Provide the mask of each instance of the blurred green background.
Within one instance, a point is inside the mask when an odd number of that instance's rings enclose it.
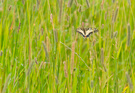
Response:
[[[26,92],[33,93],[84,93],[135,93],[135,51],[134,52],[135,44],[135,5],[135,0],[67,0],[1,0],[0,3],[0,93],[28,93]],[[100,31],[91,35],[87,38],[84,38],[79,34],[76,31],[77,28],[82,27],[83,22],[85,27],[89,27],[96,28]]]

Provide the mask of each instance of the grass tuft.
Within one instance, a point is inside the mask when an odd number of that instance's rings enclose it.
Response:
[[[101,0],[103,1],[95,0],[3,0],[0,3],[0,86],[0,92],[4,91],[5,93],[8,92],[14,93],[18,91],[21,92],[28,92],[35,93],[33,92],[44,93],[83,93],[108,93],[119,92],[117,93],[126,92],[135,92],[134,86],[135,86],[134,78],[135,70],[134,65],[135,59],[135,51],[133,51],[135,47],[135,34],[134,30],[135,26],[135,10],[135,6],[135,0],[110,0]],[[75,29],[80,28],[78,27],[87,28],[91,27],[99,30],[97,33],[92,33],[88,38],[84,38],[81,34],[76,33]],[[127,79],[127,82],[125,82],[125,75]],[[129,71],[128,73],[125,71]]]

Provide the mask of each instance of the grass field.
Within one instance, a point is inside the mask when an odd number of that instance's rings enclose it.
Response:
[[[0,2],[0,93],[67,93],[135,93],[135,50],[135,1],[133,0],[68,0],[2,0]],[[81,27],[84,23],[84,27],[88,27],[97,28],[100,32],[92,34],[89,38],[84,38],[79,34],[76,31],[77,28]]]

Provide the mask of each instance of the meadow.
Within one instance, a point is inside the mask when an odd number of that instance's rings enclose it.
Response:
[[[135,1],[133,0],[1,0],[0,3],[0,93],[135,93],[135,50]],[[91,34],[88,38],[84,38],[83,36],[76,32],[76,28],[82,27],[83,23],[85,28],[89,27],[96,28],[99,30],[97,33]]]

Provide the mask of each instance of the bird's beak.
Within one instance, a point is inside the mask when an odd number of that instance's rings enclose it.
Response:
[[[86,39],[86,36],[85,37]]]

